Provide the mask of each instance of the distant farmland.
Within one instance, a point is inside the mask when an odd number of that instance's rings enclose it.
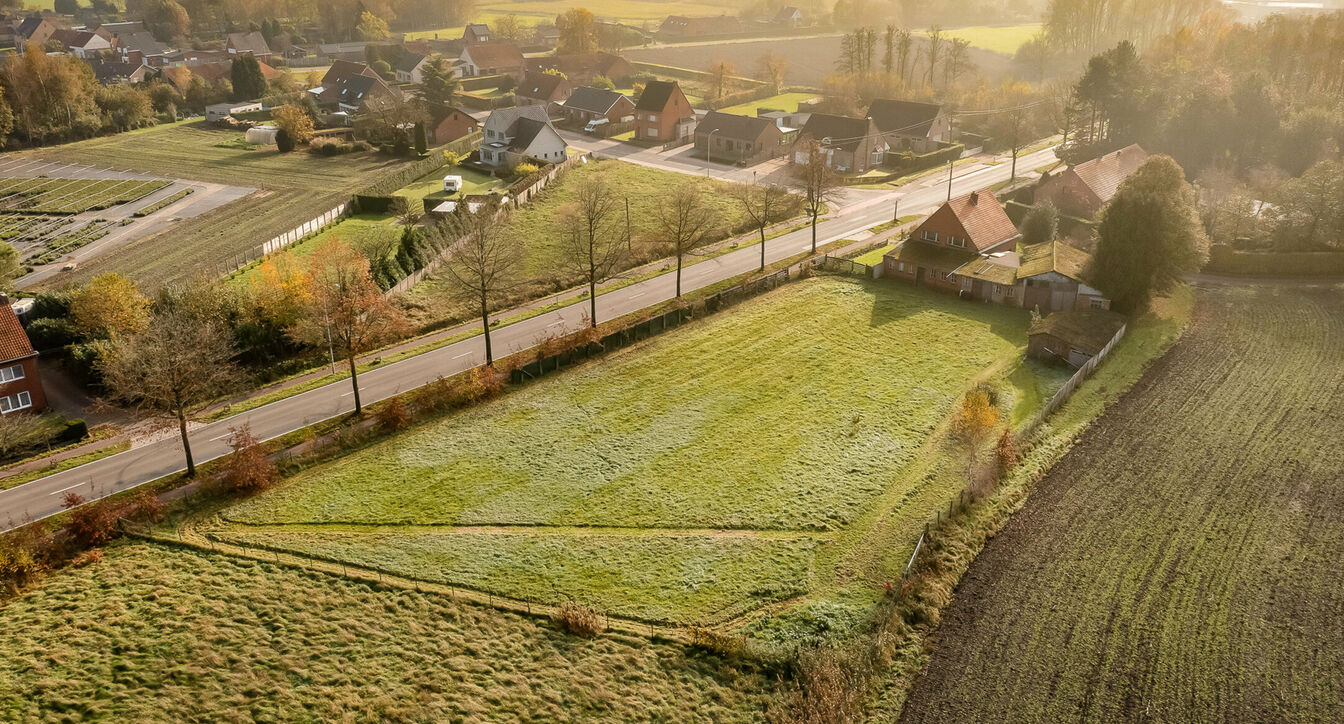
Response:
[[[987,721],[1344,721],[1344,650],[1339,646],[1344,597],[1340,576],[1344,547],[1344,285],[1291,285],[1205,286],[1186,336],[1087,432],[1077,446],[1039,484],[1024,507],[974,561],[945,616],[931,662],[915,686],[901,720],[908,722]]]
[[[841,37],[837,34],[820,37],[787,38],[678,45],[644,49],[632,48],[621,52],[632,60],[704,71],[712,61],[726,60],[735,67],[739,75],[756,76],[759,59],[768,51],[787,57],[788,63],[785,78],[787,84],[821,87],[827,77],[835,74],[841,50]],[[992,76],[1008,70],[1011,60],[1008,56],[973,47],[969,51],[969,58],[984,72]],[[920,39],[912,56],[920,58],[919,68],[926,73],[923,61],[925,43]]]

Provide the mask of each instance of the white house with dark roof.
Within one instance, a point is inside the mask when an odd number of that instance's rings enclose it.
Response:
[[[891,149],[912,151],[916,153],[925,153],[937,150],[941,144],[951,141],[950,117],[942,105],[891,99],[877,99],[871,105],[867,114],[873,121]]]
[[[482,164],[498,168],[510,168],[526,158],[532,158],[551,163],[562,163],[566,157],[566,142],[552,125],[546,107],[536,105],[493,110],[484,125],[482,143],[480,147],[480,160]]]
[[[401,83],[413,83],[417,84],[423,82],[423,71],[430,61],[429,57],[416,53],[408,51],[402,54],[394,68],[396,80]]]

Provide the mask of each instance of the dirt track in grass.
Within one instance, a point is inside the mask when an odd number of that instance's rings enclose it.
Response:
[[[1344,284],[1283,285],[1202,283],[1195,317],[1187,334],[1079,443],[1036,488],[1027,505],[983,551],[963,580],[943,621],[932,659],[912,691],[901,721],[1340,721],[1344,716],[1344,590],[1339,573],[1344,541]]]

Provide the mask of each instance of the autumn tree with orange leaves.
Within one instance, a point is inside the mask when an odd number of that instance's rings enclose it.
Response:
[[[368,259],[356,249],[338,239],[333,239],[318,247],[310,257],[304,278],[305,292],[302,298],[303,312],[290,330],[294,338],[314,346],[328,345],[347,362],[351,378],[356,414],[363,412],[357,369],[357,357],[396,337],[406,326],[401,314],[387,299],[372,278]]]

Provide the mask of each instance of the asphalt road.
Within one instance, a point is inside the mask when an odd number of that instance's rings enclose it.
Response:
[[[185,464],[178,437],[174,436],[0,492],[0,521],[6,529],[60,512],[62,496],[73,491],[90,500],[107,496],[182,470]],[[227,441],[232,429],[247,424],[258,439],[270,439],[353,410],[352,389],[347,379],[193,429],[190,439],[198,464],[229,453]],[[359,375],[361,398],[368,404],[484,363],[483,342],[478,336]],[[894,201],[899,199],[901,215],[930,211],[946,199],[946,178],[935,175],[891,193],[875,195],[838,211],[817,227],[819,244],[837,240],[892,219]],[[491,336],[498,357],[532,347],[545,337],[581,330],[589,304],[582,302],[495,330]],[[675,277],[668,273],[597,297],[599,321],[615,318],[673,298]],[[755,244],[688,267],[683,271],[683,291],[695,290],[758,268],[761,253]],[[953,194],[963,194],[1009,178],[1009,163],[970,171],[954,179]],[[767,261],[774,262],[810,249],[810,230],[804,229],[767,241]],[[1052,149],[1019,158],[1019,169],[1031,169],[1055,160]]]

